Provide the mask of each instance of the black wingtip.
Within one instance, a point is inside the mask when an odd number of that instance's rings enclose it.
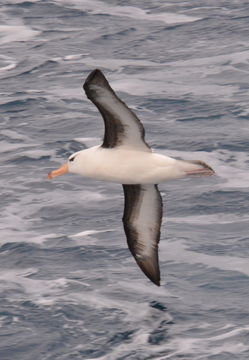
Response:
[[[160,277],[158,278],[154,278],[150,277],[146,274],[153,283],[159,287],[160,287]]]
[[[158,262],[156,264],[149,261],[145,262],[138,260],[136,256],[135,259],[138,265],[143,272],[149,279],[149,280],[155,284],[155,285],[160,286],[160,271],[159,267]]]
[[[89,84],[91,83],[95,83],[101,81],[107,81],[104,75],[101,70],[97,69],[95,69],[88,75],[83,85],[84,90],[86,90],[87,89]]]

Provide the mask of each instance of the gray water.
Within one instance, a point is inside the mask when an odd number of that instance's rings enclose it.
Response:
[[[241,360],[249,358],[249,261],[248,215],[249,85],[249,3],[245,1],[181,1],[53,0],[0,0],[1,158],[0,319],[0,360],[86,360],[90,359],[109,360],[180,359],[203,360]],[[195,178],[160,184],[164,205],[164,214],[160,246],[160,258],[162,285],[159,289],[143,275],[128,251],[122,226],[123,198],[121,185],[95,181],[71,175],[47,181],[47,173],[64,162],[72,152],[100,143],[103,133],[103,122],[95,107],[85,96],[81,86],[89,72],[97,67],[101,69],[120,96],[137,114],[144,123],[147,142],[157,151],[175,157],[204,160],[216,170],[216,177]]]

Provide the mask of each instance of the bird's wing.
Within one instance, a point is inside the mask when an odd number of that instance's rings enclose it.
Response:
[[[129,248],[137,263],[146,276],[154,283],[160,287],[160,272],[158,260],[158,245],[160,238],[160,231],[162,216],[162,200],[157,185],[151,184],[146,185],[123,185],[125,200],[125,204],[123,222]]]
[[[105,125],[105,132],[102,147],[109,148],[113,148],[117,146],[124,146],[143,151],[152,151],[144,139],[144,128],[142,124],[135,114],[130,110],[124,102],[119,99],[100,70],[96,69],[89,74],[83,86],[87,96],[96,106],[102,115]]]

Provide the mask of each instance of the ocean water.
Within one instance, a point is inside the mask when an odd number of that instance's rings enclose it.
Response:
[[[248,233],[249,210],[249,104],[249,2],[241,0],[222,1],[144,0],[0,0],[0,100],[1,152],[0,183],[1,187],[0,288],[0,360],[143,360],[148,359],[167,360],[247,360],[249,356],[249,241]],[[160,184],[164,205],[164,214],[160,244],[161,288],[154,286],[139,270],[128,250],[122,226],[123,196],[121,185],[90,180],[71,175],[47,181],[47,173],[61,165],[72,152],[100,143],[103,133],[103,122],[95,107],[85,96],[81,86],[89,72],[98,67],[103,71],[113,87],[144,123],[147,141],[155,150],[176,157],[205,160],[216,170],[216,176],[181,180]]]

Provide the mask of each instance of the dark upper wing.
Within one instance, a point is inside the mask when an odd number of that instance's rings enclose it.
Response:
[[[100,112],[104,120],[105,126],[105,132],[102,147],[111,148],[121,145],[144,151],[151,151],[150,147],[147,144],[144,139],[144,129],[142,124],[135,114],[128,108],[126,104],[119,99],[100,70],[96,69],[89,74],[83,86],[87,96],[96,106]]]
[[[125,207],[124,211],[123,222],[129,248],[139,266],[148,278],[157,285],[160,286],[160,271],[158,261],[158,245],[160,238],[160,231],[162,216],[162,199],[156,184],[150,184],[148,185],[123,185],[125,200]]]

